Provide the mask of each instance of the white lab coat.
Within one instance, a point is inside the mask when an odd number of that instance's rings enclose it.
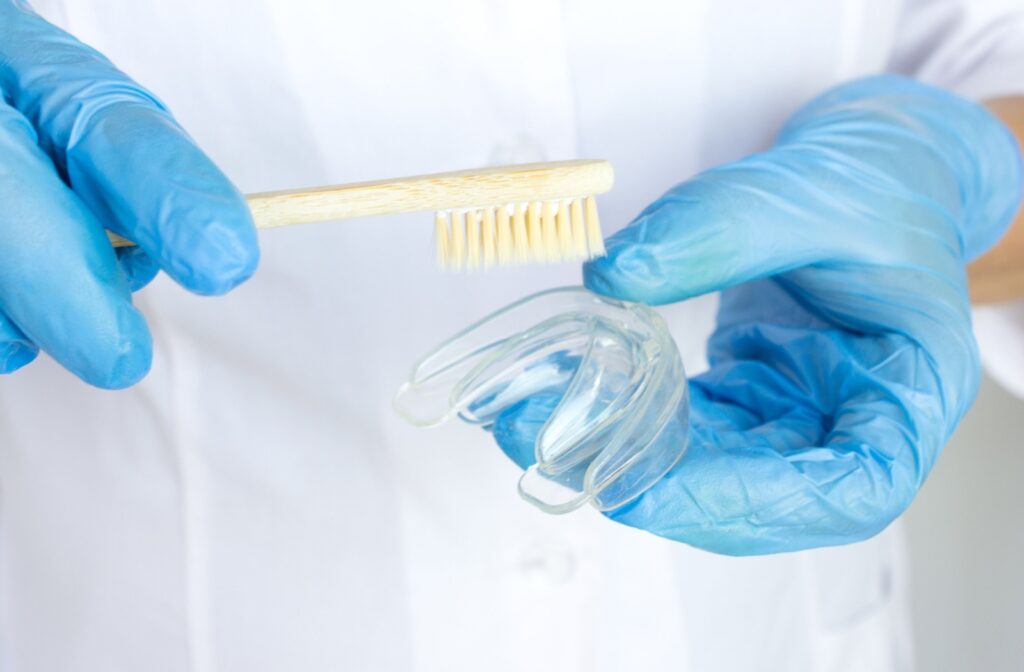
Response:
[[[253,280],[224,299],[195,298],[162,277],[136,296],[154,331],[154,370],[142,384],[123,393],[89,389],[45,359],[0,382],[0,670],[23,672],[121,671],[546,670],[907,670],[911,660],[899,525],[864,544],[751,559],[722,558],[613,524],[589,510],[562,517],[544,516],[514,495],[518,471],[481,431],[459,425],[428,431],[405,427],[389,409],[390,397],[418,354],[475,318],[537,289],[579,282],[575,265],[494,271],[470,276],[435,271],[430,217],[410,215],[264,232],[262,266]],[[583,157],[610,158],[617,170],[617,187],[600,201],[606,230],[613,230],[670,186],[700,169],[761,149],[793,107],[833,83],[891,66],[978,96],[1013,89],[1023,78],[1006,70],[1024,41],[1019,17],[992,30],[991,21],[1020,3],[868,0],[837,2],[514,0],[495,2],[400,0],[352,3],[305,0],[37,0],[40,11],[101,50],[167,102],[184,125],[245,192],[360,180],[504,162]],[[710,296],[665,309],[690,371],[700,371],[716,299]]]

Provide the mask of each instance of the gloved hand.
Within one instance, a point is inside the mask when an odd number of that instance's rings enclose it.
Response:
[[[909,504],[976,392],[980,365],[971,328],[964,264],[998,240],[1018,207],[1022,177],[1019,150],[1006,129],[978,105],[901,77],[875,77],[840,86],[811,101],[790,119],[769,151],[706,172],[672,189],[608,241],[608,255],[584,267],[585,284],[593,291],[623,299],[660,304],[724,288],[716,330],[709,343],[710,371],[691,380],[691,446],[676,467],[636,501],[608,514],[614,520],[702,548],[729,554],[758,554],[853,542],[880,532]],[[533,461],[533,437],[560,397],[557,389],[503,411],[493,430],[503,450],[523,466]]]
[[[115,389],[135,383],[148,371],[151,357],[151,338],[142,315],[132,306],[131,295],[162,269],[187,289],[202,294],[221,294],[244,280],[255,270],[259,255],[253,223],[243,197],[191,140],[157,99],[116,69],[106,58],[35,15],[24,1],[0,0],[0,235],[0,372],[12,372],[34,359],[40,347],[88,383]],[[105,227],[138,243],[138,247],[114,251],[104,232]]]

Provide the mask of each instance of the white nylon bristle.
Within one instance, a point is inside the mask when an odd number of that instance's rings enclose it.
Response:
[[[513,256],[513,232],[512,217],[508,207],[499,207],[497,214],[497,237],[496,241],[497,263],[503,265],[511,263]],[[446,244],[438,240],[438,247]]]
[[[557,204],[549,201],[542,204],[542,232],[545,251],[545,259],[553,261],[560,259],[556,218],[557,208]]]
[[[446,212],[437,212],[435,216],[435,234],[437,262],[439,266],[446,267],[450,258],[448,216]]]
[[[574,255],[577,257],[588,257],[588,248],[583,207],[581,199],[573,199],[570,208],[571,232],[571,239],[574,245]],[[439,240],[438,248],[441,249],[442,245]]]
[[[604,254],[604,245],[597,214],[596,200],[592,197],[540,202],[518,203],[494,207],[438,212],[435,219],[435,231],[438,263],[443,267],[455,269],[485,267],[518,263],[589,259]]]
[[[557,220],[557,233],[559,252],[561,258],[571,257],[573,253],[573,247],[571,241],[571,237],[572,231],[570,221],[569,205],[567,201],[562,201],[558,203]]]
[[[541,207],[541,203],[537,202],[532,202],[528,204],[526,215],[528,251],[524,260],[528,261],[532,259],[539,261],[546,261],[547,259],[542,226]]]
[[[526,223],[526,219],[527,205],[519,203],[514,206],[513,225],[513,238],[514,260],[517,262],[526,262],[530,256],[530,247],[529,236]]]
[[[599,222],[595,198],[590,196],[585,199],[585,217],[589,257],[594,257],[603,256],[606,252]]]
[[[480,230],[480,213],[476,210],[470,210],[465,213],[465,217],[467,234],[467,268],[473,269],[479,266],[481,257],[482,250]]]
[[[494,208],[485,208],[483,215],[483,220],[481,226],[481,230],[483,250],[483,264],[485,268],[492,266],[495,262],[496,256],[496,249],[497,227]]]
[[[454,212],[451,218],[451,235],[449,247],[448,265],[457,270],[462,268],[465,262],[465,249],[466,241],[464,217],[462,213]]]

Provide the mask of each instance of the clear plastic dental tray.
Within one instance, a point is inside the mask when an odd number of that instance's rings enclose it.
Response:
[[[577,286],[550,290],[524,298],[471,325],[421,358],[394,399],[394,408],[406,421],[418,426],[437,425],[456,415],[471,424],[491,424],[505,409],[539,392],[565,392],[539,432],[535,443],[536,462],[521,477],[518,490],[523,498],[550,513],[567,513],[588,501],[600,510],[610,510],[632,501],[659,479],[679,460],[686,448],[688,435],[688,404],[686,380],[680,356],[663,320],[647,306],[604,298]]]

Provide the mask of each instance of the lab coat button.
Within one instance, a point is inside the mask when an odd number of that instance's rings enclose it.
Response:
[[[504,139],[493,146],[489,160],[489,164],[496,165],[542,162],[547,160],[546,153],[540,142],[528,134],[517,134]]]

